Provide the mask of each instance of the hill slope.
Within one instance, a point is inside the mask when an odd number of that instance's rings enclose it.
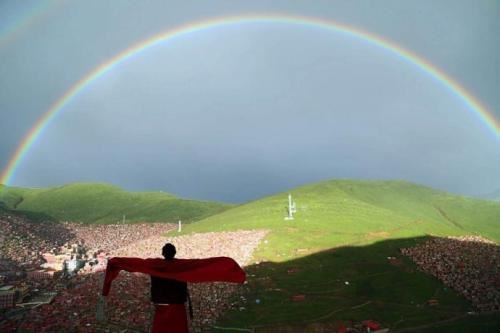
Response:
[[[245,229],[266,229],[270,231],[254,255],[256,263],[246,268],[248,276],[247,295],[248,302],[242,304],[243,308],[230,312],[219,325],[263,332],[338,331],[334,328],[340,321],[373,319],[381,322],[392,331],[445,332],[479,332],[494,331],[500,327],[500,321],[495,314],[468,317],[471,306],[464,298],[435,278],[419,270],[411,260],[401,255],[400,248],[413,246],[428,239],[429,234],[439,236],[478,234],[500,242],[500,203],[462,197],[403,181],[367,181],[335,180],[300,187],[290,191],[298,207],[294,221],[285,221],[287,193],[281,193],[239,206],[185,227],[183,233]],[[427,305],[428,299],[438,299],[440,305],[436,309]],[[397,258],[393,265],[388,258]],[[301,301],[294,301],[294,297],[302,297]]]
[[[191,222],[220,212],[232,206],[216,202],[190,200],[178,198],[171,194],[160,192],[127,192],[120,188],[108,184],[76,183],[59,187],[43,189],[33,189],[6,187],[0,190],[0,200],[7,208],[51,217],[60,221],[71,221],[87,223],[114,223],[122,221],[124,214],[126,222],[176,222],[180,219],[184,222]]]
[[[290,191],[297,205],[297,212],[293,221],[284,221],[287,203],[287,193],[281,193],[239,206],[209,217],[185,229],[185,232],[200,232],[245,229],[267,229],[272,230],[267,239],[275,245],[271,247],[262,246],[259,255],[268,260],[281,260],[294,257],[296,249],[307,248],[309,252],[315,252],[337,246],[351,244],[367,244],[379,239],[419,236],[431,234],[436,235],[449,235],[480,234],[495,241],[500,242],[500,230],[498,226],[500,214],[500,203],[496,202],[462,197],[411,183],[400,181],[367,181],[335,180],[303,186]]]

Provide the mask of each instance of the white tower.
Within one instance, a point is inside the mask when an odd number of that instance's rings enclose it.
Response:
[[[285,220],[293,220],[294,218],[293,214],[296,213],[296,205],[294,201],[292,201],[292,197],[290,193],[288,196],[288,207],[287,212],[288,210],[288,214],[285,218]]]

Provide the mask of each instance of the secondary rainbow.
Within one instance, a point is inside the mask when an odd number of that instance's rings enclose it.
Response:
[[[78,93],[97,79],[132,57],[136,56],[158,44],[169,41],[175,38],[189,35],[206,29],[237,24],[262,23],[277,23],[316,27],[343,34],[355,38],[384,49],[396,55],[425,72],[446,87],[467,105],[468,109],[475,114],[492,133],[496,140],[500,142],[500,123],[478,100],[463,87],[442,71],[421,57],[403,48],[388,40],[369,32],[336,22],[319,18],[278,14],[254,14],[242,16],[222,17],[186,24],[155,35],[136,44],[119,53],[94,69],[78,81],[57,100],[51,106],[38,120],[25,136],[10,159],[0,177],[0,183],[8,185],[14,176],[17,168],[29,151],[34,142],[39,138],[50,123]]]
[[[0,48],[4,47],[11,42],[17,39],[22,33],[27,31],[40,21],[44,20],[62,4],[59,0],[53,0],[49,1],[39,1],[16,19],[9,24],[7,24],[0,29]]]

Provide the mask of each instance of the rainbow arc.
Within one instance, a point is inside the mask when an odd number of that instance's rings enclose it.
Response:
[[[500,123],[487,108],[461,85],[441,70],[420,56],[384,38],[363,30],[333,21],[317,18],[278,14],[253,14],[249,15],[226,17],[222,17],[186,24],[163,32],[141,41],[121,52],[101,64],[88,73],[67,90],[61,97],[54,102],[46,112],[42,115],[25,136],[10,159],[7,165],[0,175],[0,183],[8,185],[13,178],[18,167],[30,150],[33,144],[42,136],[44,131],[69,102],[96,80],[131,58],[142,54],[156,45],[212,28],[236,25],[263,23],[277,23],[304,26],[312,26],[336,33],[340,33],[383,49],[396,55],[422,71],[442,84],[461,100],[467,107],[467,109],[474,113],[484,125],[493,135],[496,140],[500,142]]]

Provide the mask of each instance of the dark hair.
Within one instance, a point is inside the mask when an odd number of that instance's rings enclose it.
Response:
[[[176,249],[174,245],[170,243],[167,243],[163,246],[162,251],[162,255],[163,255],[165,259],[173,259],[176,253]]]

